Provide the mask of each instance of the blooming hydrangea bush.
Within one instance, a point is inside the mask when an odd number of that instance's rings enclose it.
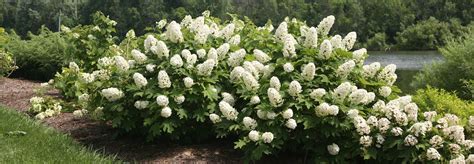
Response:
[[[355,31],[343,36],[328,36],[335,19],[332,15],[327,17],[316,27],[312,27],[301,21],[285,19],[275,30],[271,23],[259,28],[250,21],[242,21],[235,17],[225,24],[207,13],[197,18],[186,16],[181,22],[161,20],[154,32],[138,37],[131,30],[119,46],[110,46],[108,53],[97,60],[95,66],[72,63],[57,76],[58,84],[73,83],[74,87],[61,87],[68,92],[73,91],[79,104],[90,113],[104,120],[110,121],[114,126],[128,131],[133,130],[144,132],[151,138],[166,135],[178,138],[194,130],[209,131],[197,128],[213,124],[218,138],[236,134],[240,138],[235,143],[235,148],[244,149],[247,159],[258,159],[264,154],[276,153],[280,150],[295,147],[310,154],[316,161],[343,162],[349,160],[368,159],[379,161],[403,161],[407,162],[426,161],[464,161],[473,162],[474,156],[469,154],[474,142],[465,137],[464,128],[459,125],[461,119],[452,114],[438,115],[434,112],[419,113],[417,105],[411,101],[411,96],[398,96],[399,89],[393,85],[397,78],[395,64],[382,67],[379,63],[363,64],[367,54],[366,49],[352,50],[357,37]]]

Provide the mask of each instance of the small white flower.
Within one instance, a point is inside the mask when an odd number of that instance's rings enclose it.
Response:
[[[271,60],[271,57],[267,55],[267,54],[262,51],[258,49],[254,49],[253,51],[254,55],[257,60],[258,61],[262,63],[265,63]]]
[[[167,118],[171,116],[172,115],[172,111],[171,108],[168,107],[164,107],[161,111],[160,113],[162,117]]]
[[[298,81],[294,80],[289,84],[289,89],[288,93],[292,96],[295,97],[299,95],[302,91],[302,87]]]
[[[202,76],[207,76],[211,75],[212,71],[213,70],[215,65],[216,65],[216,61],[212,59],[209,59],[207,60],[203,63],[197,65],[196,67],[198,71],[198,74]]]
[[[143,63],[148,59],[146,55],[142,53],[138,50],[135,49],[131,51],[131,53],[133,58],[136,62],[141,64],[142,63]]]
[[[127,71],[130,67],[130,66],[127,60],[121,56],[116,56],[114,57],[116,66],[119,71]]]
[[[157,45],[158,40],[152,35],[147,35],[147,37],[144,41],[144,44],[145,52],[148,52],[151,48],[152,47]]]
[[[417,138],[416,137],[412,135],[407,135],[409,136],[406,136],[404,140],[405,146],[413,146],[417,144],[418,142]]]
[[[310,97],[313,99],[317,100],[321,99],[325,94],[326,96],[326,93],[325,89],[321,88],[317,88],[319,89],[315,89],[310,93]]]
[[[110,88],[109,88],[101,90],[101,95],[106,98],[109,102],[115,101],[123,97],[124,97],[124,93],[120,90],[116,88],[112,88],[114,87]]]
[[[251,106],[252,105],[259,104],[261,100],[260,99],[258,96],[253,96],[250,101]]]
[[[43,112],[41,112],[36,115],[35,116],[36,119],[41,120],[45,118],[46,118],[45,113]]]
[[[316,68],[314,63],[310,63],[305,65],[301,74],[305,79],[309,81],[314,79],[315,73]]]
[[[235,101],[234,97],[229,93],[225,92],[223,92],[221,93],[222,99],[222,101],[224,101],[230,104],[230,105],[234,105]]]
[[[213,122],[215,124],[221,122],[222,121],[220,117],[221,116],[219,116],[216,114],[213,113],[209,115],[209,117],[212,123]]]
[[[174,21],[173,21],[167,26],[166,31],[166,35],[171,42],[176,43],[183,42],[184,40],[183,35],[181,31],[181,28],[180,24],[179,24]]]
[[[150,47],[150,51],[154,54],[155,54],[160,58],[164,57],[167,58],[169,57],[169,52],[170,52],[166,44],[162,41],[157,41],[156,46],[152,46]]]
[[[282,114],[283,118],[288,119],[292,118],[293,116],[293,110],[289,108],[290,109],[285,110]]]
[[[255,129],[257,126],[258,125],[256,120],[249,117],[244,117],[243,119],[243,123],[246,128],[251,129]]]
[[[437,116],[437,112],[435,111],[427,111],[429,112],[424,112],[423,115],[424,116],[426,121],[434,121],[435,117]]]
[[[170,88],[171,86],[171,82],[169,77],[166,71],[162,70],[160,72],[159,70],[158,77],[158,83],[160,88]]]
[[[379,94],[384,97],[388,97],[391,93],[392,91],[390,87],[386,86],[381,86],[383,87],[379,88]]]
[[[328,40],[324,40],[320,46],[319,57],[323,59],[329,59],[331,56],[333,50],[333,46],[332,46],[330,41]]]
[[[271,88],[275,88],[276,90],[280,90],[281,84],[279,79],[277,78],[279,77],[274,76],[270,78],[270,86]]]
[[[357,37],[357,36],[356,32],[351,32],[347,34],[344,38],[342,42],[344,46],[345,50],[350,50],[352,49]]]
[[[285,124],[286,127],[290,129],[295,129],[297,126],[297,124],[295,120],[293,119],[288,119]]]
[[[146,70],[149,72],[154,72],[154,68],[157,66],[153,64],[147,64],[146,66]]]
[[[239,112],[229,104],[227,102],[223,101],[222,100],[219,104],[219,108],[224,117],[229,120],[236,120]]]
[[[442,137],[438,135],[436,135],[432,137],[429,141],[429,142],[432,147],[437,148],[441,147],[444,141]]]
[[[248,136],[251,141],[258,142],[256,141],[260,140],[260,135],[258,131],[253,130],[249,132]]]
[[[138,73],[134,73],[133,76],[134,81],[137,86],[139,87],[143,87],[147,85],[148,84],[147,80],[142,74]]]
[[[182,104],[185,100],[185,96],[181,95],[177,96],[174,98],[174,100],[176,103],[177,104]]]
[[[274,137],[273,133],[269,132],[266,132],[261,135],[263,136],[261,136],[264,143],[271,143],[273,141]]]
[[[355,63],[354,60],[350,60],[348,61],[347,61],[341,65],[340,65],[336,71],[336,73],[339,77],[346,78],[351,72],[354,68],[355,67]]]
[[[74,62],[70,62],[69,65],[69,69],[73,70],[74,72],[78,72],[79,70],[79,69],[78,65]]]
[[[330,41],[330,42],[334,49],[343,48],[342,39],[343,38],[339,35],[336,35],[332,37]]]
[[[175,55],[174,56],[170,58],[170,65],[174,67],[177,67],[178,68],[183,66],[183,61],[180,55],[177,54]]]
[[[293,65],[291,63],[287,63],[283,65],[284,70],[287,72],[292,72],[294,69]]]
[[[50,117],[54,115],[55,113],[55,111],[51,109],[48,109],[44,111],[46,117]]]
[[[157,95],[156,101],[158,105],[163,107],[168,106],[169,102],[169,100],[167,96],[163,95],[159,95],[158,97]]]
[[[318,45],[317,40],[318,42],[318,34],[317,36],[318,32],[317,29],[314,27],[309,28],[306,32],[305,37],[304,46],[310,48],[316,48]]]
[[[269,88],[267,91],[267,93],[270,103],[273,107],[278,107],[282,105],[283,104],[283,100],[281,95],[280,95],[279,91],[274,88]]]
[[[338,145],[334,143],[332,144],[327,146],[327,151],[328,149],[329,154],[333,155],[337,155],[339,153],[340,149]]]
[[[276,118],[277,114],[276,113],[272,111],[268,111],[267,113],[266,111],[266,117],[265,115],[266,119],[272,120]]]
[[[149,106],[149,101],[136,101],[134,104],[134,106],[138,109],[143,109],[147,108],[148,104]]]
[[[329,32],[334,23],[335,19],[336,18],[332,15],[331,15],[327,17],[322,20],[317,27],[319,34],[323,37],[325,37]]]
[[[167,23],[167,20],[165,19],[163,19],[158,22],[156,22],[156,27],[159,29],[161,29],[165,27]]]
[[[282,22],[278,27],[275,32],[275,35],[278,39],[283,40],[284,37],[287,33],[288,35],[288,26],[286,22]]]
[[[184,84],[186,88],[191,88],[194,84],[194,82],[192,78],[188,77],[187,77],[183,79]]]
[[[361,136],[359,142],[362,146],[367,147],[371,146],[373,141],[372,142],[372,137],[370,136]]]
[[[236,45],[240,44],[240,35],[236,34],[238,35],[236,35],[229,39],[228,43],[231,45]]]

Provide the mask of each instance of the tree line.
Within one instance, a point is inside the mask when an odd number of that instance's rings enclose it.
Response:
[[[22,37],[27,37],[29,31],[36,33],[44,26],[54,31],[58,31],[58,21],[61,17],[61,23],[67,26],[91,24],[91,15],[96,11],[101,11],[118,22],[118,33],[123,35],[130,29],[134,29],[139,34],[146,33],[147,27],[153,27],[157,21],[162,19],[175,20],[180,20],[186,15],[199,16],[204,10],[209,10],[213,16],[226,20],[230,18],[228,13],[236,14],[250,18],[258,25],[264,25],[269,19],[276,27],[286,16],[306,20],[308,24],[316,26],[326,15],[333,15],[337,18],[332,32],[344,34],[354,30],[358,33],[359,46],[363,46],[373,50],[403,49],[410,50],[430,50],[444,45],[447,40],[468,31],[473,28],[474,6],[474,1],[470,0],[221,0],[217,1],[211,0],[1,0],[0,5],[0,26],[13,30]]]

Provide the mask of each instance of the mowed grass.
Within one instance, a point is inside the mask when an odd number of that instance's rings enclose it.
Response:
[[[64,134],[60,133],[49,127],[47,127],[26,116],[19,113],[13,110],[0,106],[0,163],[63,163],[67,164],[74,163],[115,163],[119,162],[112,157],[105,156],[97,153],[74,142],[73,139]]]

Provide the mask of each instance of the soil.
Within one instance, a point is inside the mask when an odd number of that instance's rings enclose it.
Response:
[[[85,118],[74,118],[71,113],[63,113],[59,115],[49,118],[43,120],[43,123],[58,130],[70,136],[81,144],[99,152],[108,155],[116,156],[116,158],[124,161],[144,163],[242,163],[241,157],[242,153],[233,149],[232,142],[228,142],[219,140],[211,141],[206,143],[190,145],[182,145],[177,143],[164,140],[151,142],[146,142],[144,138],[133,136],[122,136],[116,137],[116,131],[109,125],[105,123]],[[25,113],[30,106],[29,99],[35,95],[34,89],[40,86],[40,82],[31,81],[19,79],[4,78],[0,78],[0,103],[6,106]],[[54,96],[58,95],[57,91],[47,93]]]

